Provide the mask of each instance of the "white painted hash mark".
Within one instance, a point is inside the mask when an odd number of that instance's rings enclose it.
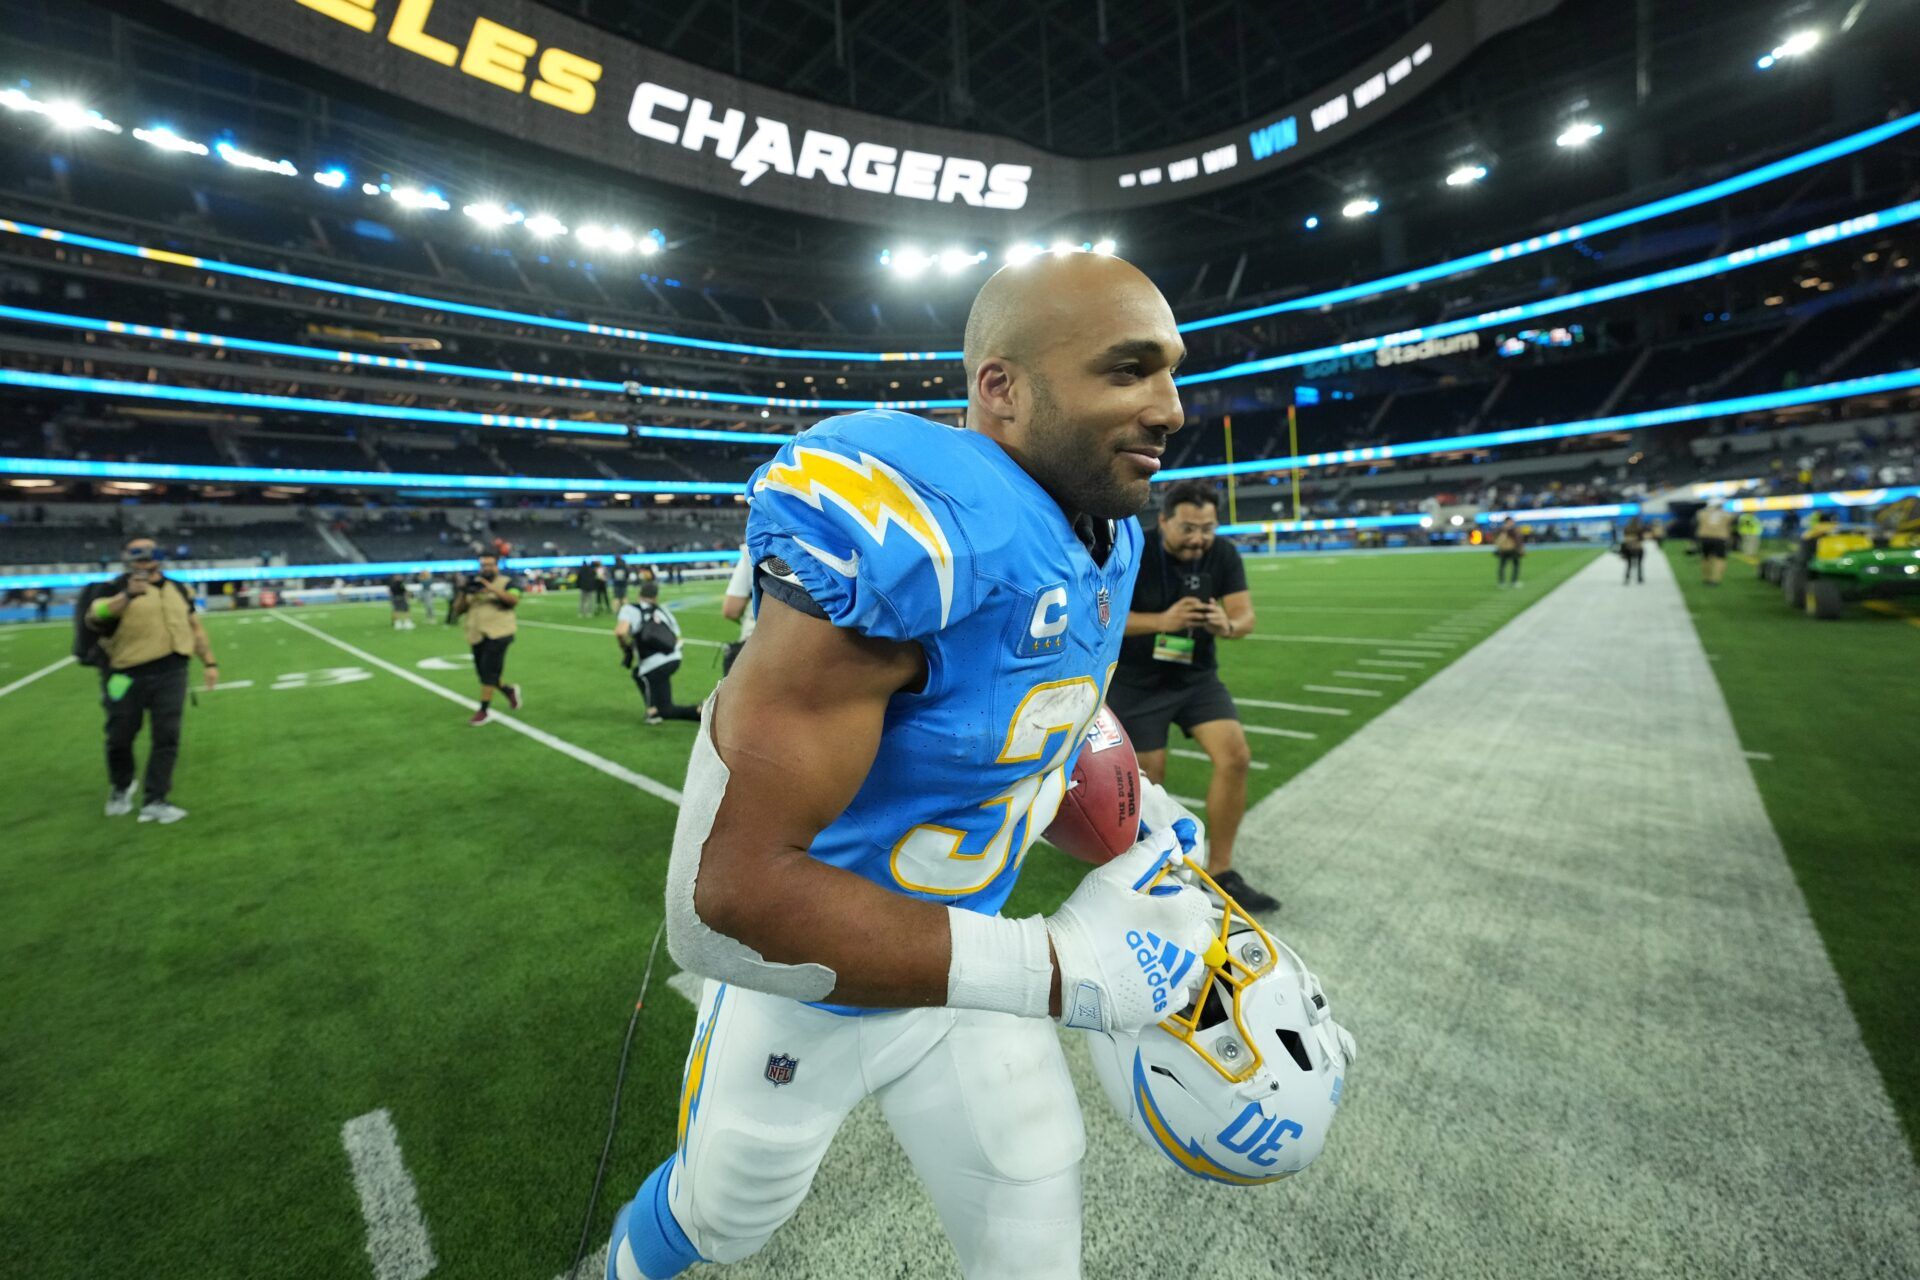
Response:
[[[1170,756],[1205,762],[1210,762],[1210,758],[1204,752],[1188,749],[1170,748],[1168,752]],[[1267,763],[1257,760],[1250,760],[1249,765],[1252,770],[1265,770],[1270,767]]]
[[[1362,689],[1340,686],[1315,685],[1310,684],[1302,686],[1307,692],[1326,693],[1340,695],[1368,697],[1382,697],[1380,690]]]
[[[353,1180],[367,1227],[367,1248],[376,1280],[421,1280],[438,1266],[429,1233],[419,1207],[415,1185],[405,1166],[389,1111],[382,1108],[345,1122],[340,1135],[352,1169]]]
[[[41,669],[18,679],[0,689],[0,698],[5,696],[75,662],[75,658],[67,656]]]

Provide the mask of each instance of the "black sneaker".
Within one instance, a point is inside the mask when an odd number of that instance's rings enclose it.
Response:
[[[1211,876],[1216,884],[1241,907],[1249,912],[1266,913],[1278,911],[1282,905],[1280,901],[1247,883],[1236,871],[1230,869]]]

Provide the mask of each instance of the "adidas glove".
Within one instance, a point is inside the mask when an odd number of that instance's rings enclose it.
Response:
[[[1060,970],[1061,1025],[1089,1030],[1131,1034],[1184,1010],[1209,973],[1202,957],[1217,939],[1215,908],[1204,891],[1159,873],[1190,847],[1197,847],[1197,825],[1187,820],[1151,833],[1126,853],[1086,875],[1064,905],[1044,922]]]

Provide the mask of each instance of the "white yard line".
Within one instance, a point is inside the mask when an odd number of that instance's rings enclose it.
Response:
[[[1311,692],[1351,696],[1374,697],[1382,696],[1381,691],[1340,686],[1304,685],[1304,690]]]
[[[1412,642],[1379,638],[1336,637],[1313,635],[1274,635],[1262,633],[1256,633],[1244,639],[1281,643],[1345,645],[1376,648],[1382,645],[1394,645]],[[1440,647],[1436,644],[1430,647]]]
[[[1247,733],[1301,740],[1313,740],[1318,737],[1316,733],[1243,723],[1242,728]]]
[[[1743,754],[1746,759],[1766,762],[1771,762],[1774,758],[1770,753],[1753,751],[1743,751]]]
[[[1430,659],[1437,655],[1428,650],[1401,648],[1382,648],[1378,652],[1384,655],[1392,657],[1406,657]]]
[[[620,781],[675,805],[681,803],[681,794],[674,788],[499,711],[494,711],[487,722],[510,729]],[[472,710],[478,709],[478,702],[336,638],[298,619],[276,611],[274,615],[281,621],[427,691]]]
[[[3,697],[75,662],[75,658],[69,655],[49,665],[16,680],[0,689],[0,697]]]
[[[1358,665],[1416,669],[1424,665],[1424,662],[1392,659],[1357,659]]]
[[[1235,696],[1234,700],[1237,705],[1265,709],[1338,716],[1346,716],[1351,714],[1350,709],[1247,698]]]
[[[519,621],[525,626],[591,635],[611,640],[613,635],[612,626],[598,628],[571,624],[546,622],[523,618]],[[689,637],[682,635],[681,640],[683,645],[720,648],[725,646],[722,642]]]
[[[1189,749],[1170,748],[1167,754],[1176,757],[1204,762],[1208,762],[1210,758],[1203,752]],[[1262,771],[1271,768],[1267,763],[1257,760],[1251,760],[1249,765],[1253,770]]]
[[[1383,681],[1404,682],[1408,677],[1384,673],[1376,673],[1345,670],[1336,670],[1333,674],[1339,677],[1357,679]]]
[[[419,1203],[415,1184],[404,1162],[389,1111],[382,1108],[345,1122],[340,1135],[351,1166],[352,1178],[367,1228],[367,1250],[376,1280],[420,1280],[434,1270],[438,1262]]]

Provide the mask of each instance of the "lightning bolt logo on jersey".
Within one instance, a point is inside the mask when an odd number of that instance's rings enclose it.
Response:
[[[992,915],[1009,895],[1028,847],[1054,819],[1073,760],[1104,697],[1125,629],[1101,601],[1131,600],[1142,538],[1137,520],[1117,521],[1104,565],[1096,562],[1056,502],[990,438],[897,411],[867,411],[826,420],[793,440],[751,478],[747,545],[753,562],[780,558],[833,623],[881,639],[918,642],[929,668],[924,690],[895,696],[872,769],[847,810],[815,839],[812,855],[896,891]]]

